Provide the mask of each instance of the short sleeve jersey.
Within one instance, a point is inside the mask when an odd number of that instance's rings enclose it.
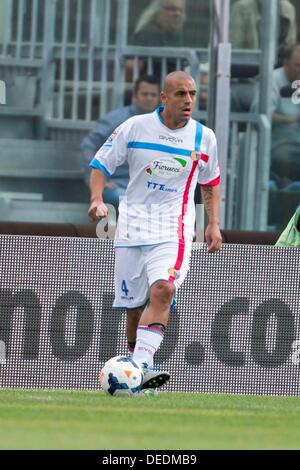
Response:
[[[119,207],[119,215],[115,239],[115,246],[136,246],[149,245],[172,241],[177,242],[191,241],[194,234],[195,216],[194,193],[197,182],[203,186],[214,186],[219,184],[220,178],[217,151],[216,139],[213,131],[191,118],[184,127],[173,130],[165,126],[160,115],[163,108],[159,108],[152,113],[132,117],[118,127],[96,154],[90,164],[92,168],[100,170],[109,177],[114,173],[117,167],[127,161],[129,166],[129,183],[124,197],[121,201]]]

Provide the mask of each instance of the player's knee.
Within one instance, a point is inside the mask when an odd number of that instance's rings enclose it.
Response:
[[[154,284],[151,288],[151,292],[150,296],[151,302],[159,303],[165,305],[165,306],[169,306],[172,300],[175,291],[174,286],[170,283],[166,281],[159,281]]]

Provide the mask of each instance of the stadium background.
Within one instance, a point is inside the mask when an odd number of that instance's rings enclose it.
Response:
[[[180,294],[177,310],[172,320],[169,337],[159,357],[160,364],[169,366],[176,378],[167,390],[175,392],[158,398],[164,413],[183,404],[182,415],[189,422],[189,408],[202,411],[190,425],[186,440],[165,440],[147,441],[129,433],[129,440],[107,431],[108,440],[96,441],[93,437],[97,424],[81,415],[78,423],[89,428],[89,439],[70,438],[70,430],[76,421],[69,422],[68,413],[85,406],[103,413],[103,420],[111,419],[111,404],[96,395],[57,395],[42,391],[1,391],[1,415],[6,430],[1,436],[2,448],[90,448],[89,444],[99,448],[142,448],[146,446],[214,448],[293,448],[297,447],[299,407],[295,401],[246,401],[235,401],[201,394],[203,401],[189,401],[188,395],[177,397],[176,392],[211,392],[297,396],[299,388],[298,338],[299,334],[299,267],[297,250],[257,246],[262,243],[273,244],[299,203],[299,192],[268,191],[270,148],[270,73],[274,66],[277,19],[276,2],[264,0],[262,23],[265,39],[260,50],[232,50],[231,62],[216,65],[229,25],[227,2],[187,0],[183,47],[159,49],[130,47],[130,36],[139,15],[148,2],[143,0],[3,0],[0,5],[0,79],[6,83],[6,104],[0,104],[0,208],[1,248],[0,387],[97,389],[96,372],[107,357],[125,349],[125,339],[121,331],[123,318],[114,316],[110,309],[112,290],[112,259],[111,242],[63,237],[83,234],[91,238],[95,228],[87,220],[88,191],[83,182],[78,143],[100,116],[130,99],[128,93],[137,72],[128,81],[125,72],[126,60],[145,58],[151,73],[151,56],[163,64],[176,57],[178,68],[188,66],[201,90],[208,94],[207,107],[198,104],[195,116],[218,130],[221,122],[226,123],[220,135],[222,172],[228,175],[223,190],[226,200],[222,210],[223,238],[230,243],[257,243],[252,246],[226,246],[222,254],[209,259],[202,246],[195,246],[193,265],[185,291]],[[229,68],[253,68],[261,74],[260,92],[263,99],[258,113],[230,113],[228,100],[231,84],[224,72]],[[225,411],[219,415],[226,431],[231,428],[242,438],[227,440],[218,434],[219,420],[213,424],[207,440],[194,438],[209,422],[211,409]],[[59,422],[60,441],[55,440],[50,413],[63,403],[66,407]],[[42,420],[25,437],[18,434],[18,428],[25,429],[38,412]],[[250,410],[250,438],[237,416]],[[210,77],[219,76],[217,83],[203,84],[201,77],[209,68]],[[285,429],[282,441],[272,433],[272,429]],[[232,421],[226,422],[226,411],[235,406]],[[114,410],[126,413],[126,405],[117,404]],[[52,430],[52,440],[47,444],[47,427]],[[79,273],[77,255],[86,269]],[[110,328],[114,330],[113,342],[107,339]],[[154,422],[144,413],[144,420],[152,427]],[[174,429],[179,429],[183,421],[179,416]],[[299,18],[300,4],[295,0],[294,4]],[[49,400],[50,406],[46,413],[42,406]],[[98,320],[92,328],[87,318]],[[220,16],[212,16],[213,4]],[[94,261],[101,250],[101,262]],[[107,324],[101,322],[102,315],[108,318]],[[170,430],[171,422],[166,419],[166,429]],[[255,411],[261,419],[255,423]],[[216,34],[221,29],[224,40]],[[47,238],[27,236],[40,234]],[[90,348],[84,342],[90,337]],[[53,233],[61,238],[48,238]],[[136,410],[144,406],[137,402]]]

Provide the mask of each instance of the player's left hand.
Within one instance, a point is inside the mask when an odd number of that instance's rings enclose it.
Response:
[[[208,245],[208,253],[213,253],[220,250],[222,245],[222,238],[218,223],[209,223],[205,231],[205,239]]]

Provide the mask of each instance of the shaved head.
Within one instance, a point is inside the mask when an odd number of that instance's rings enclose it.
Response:
[[[161,94],[161,100],[164,108],[160,116],[163,118],[165,125],[171,129],[175,129],[184,126],[186,122],[190,119],[196,103],[196,93],[197,93],[195,81],[190,75],[182,71],[175,71],[166,76]]]
[[[175,71],[173,72],[168,74],[164,80],[163,89],[164,92],[168,92],[174,88],[178,83],[179,82],[189,80],[193,82],[195,84],[194,80],[190,75],[183,71]]]

